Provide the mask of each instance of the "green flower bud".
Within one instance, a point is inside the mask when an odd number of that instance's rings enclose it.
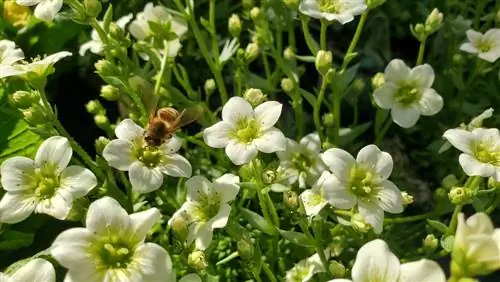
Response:
[[[373,227],[368,223],[367,223],[365,219],[361,214],[357,213],[353,215],[352,215],[350,221],[354,230],[360,233],[365,233],[369,231]]]
[[[332,256],[337,257],[341,255],[346,246],[346,241],[344,236],[335,236],[332,238],[332,242],[329,244],[329,248]]]
[[[333,113],[328,113],[324,114],[322,119],[325,127],[333,127],[335,123],[335,117]]]
[[[459,54],[454,54],[452,58],[453,63],[456,65],[461,65],[465,62],[464,57],[463,55]]]
[[[293,91],[295,88],[295,86],[293,80],[289,78],[284,78],[281,80],[281,84],[280,84],[282,89],[285,93],[289,93]]]
[[[380,72],[379,72],[372,77],[371,82],[373,90],[375,90],[382,86],[385,82],[385,77],[384,73]]]
[[[295,192],[291,190],[288,190],[283,192],[283,200],[285,207],[289,208],[288,209],[293,211],[298,209],[300,205],[299,200],[298,194]]]
[[[214,93],[214,92],[216,89],[216,84],[214,79],[208,79],[205,81],[204,88],[205,92],[207,96],[209,96]]]
[[[247,10],[251,9],[255,5],[254,0],[242,0],[242,4],[243,8]]]
[[[337,71],[335,69],[331,68],[330,68],[327,73],[326,72],[325,78],[328,84],[333,83],[337,75]]]
[[[447,198],[448,192],[445,188],[442,187],[438,187],[434,192],[434,196],[436,200],[443,200]]]
[[[201,270],[205,269],[208,265],[206,261],[204,252],[200,250],[196,250],[188,255],[188,265],[193,268],[197,270]]]
[[[82,219],[84,219],[87,212],[90,202],[86,197],[82,197],[84,198],[79,198],[73,201],[73,204],[71,209],[65,220],[74,221],[82,221]]]
[[[119,89],[111,85],[103,85],[101,88],[100,92],[100,96],[105,99],[109,101],[114,101],[118,100],[119,94]]]
[[[120,71],[117,66],[104,59],[101,59],[94,64],[96,71],[102,76],[116,76],[120,74]]]
[[[121,41],[125,36],[125,34],[123,30],[119,25],[114,22],[111,22],[110,24],[109,31],[109,35],[113,38]]]
[[[99,114],[94,116],[94,121],[99,128],[104,129],[108,129],[110,125],[110,124],[109,120],[107,116],[102,114]]]
[[[239,37],[240,33],[241,33],[241,22],[239,16],[236,14],[232,14],[228,21],[229,31],[233,37]]]
[[[334,260],[332,261],[331,261],[329,265],[329,269],[333,276],[336,277],[344,277],[346,273],[346,269],[344,265],[341,262]]]
[[[249,236],[247,235],[248,236],[243,236],[243,238],[237,241],[237,248],[238,254],[241,258],[245,260],[249,260],[252,258],[253,254],[253,244]]]
[[[443,179],[441,183],[444,188],[450,189],[454,186],[456,186],[459,182],[455,175],[451,174],[450,174],[443,178]]]
[[[291,60],[295,59],[296,54],[294,50],[291,46],[288,46],[284,51],[283,55],[286,60]]]
[[[95,18],[99,15],[102,9],[102,6],[99,0],[84,0],[85,13],[90,17]]]
[[[258,44],[256,43],[249,43],[246,48],[245,51],[245,55],[247,62],[251,62],[257,58],[260,53],[260,49]]]
[[[260,8],[258,7],[253,7],[250,12],[250,16],[253,21],[255,22],[260,20],[262,16],[262,12]]]
[[[370,10],[375,8],[385,3],[387,1],[385,0],[368,0],[367,3],[368,9]]]
[[[327,150],[331,148],[334,148],[335,146],[335,145],[328,141],[326,141],[322,143],[322,146],[323,150]]]
[[[315,65],[317,70],[321,75],[325,75],[331,67],[332,65],[332,58],[333,60],[332,52],[323,50],[319,50],[316,56],[316,58]]]
[[[439,12],[439,11],[436,7],[428,16],[425,23],[425,28],[427,32],[427,34],[431,34],[437,31],[441,28],[443,20],[443,14]]]
[[[276,172],[272,170],[266,170],[262,175],[262,179],[264,183],[264,184],[269,185],[273,183],[276,179]]]
[[[38,92],[34,91],[16,91],[10,96],[10,100],[13,106],[19,109],[26,109],[28,108],[32,105],[39,102],[40,98],[40,94]]]
[[[297,10],[299,6],[300,2],[299,0],[283,0],[283,3],[289,8],[293,10]]]
[[[431,253],[435,251],[439,243],[439,240],[432,234],[428,234],[423,241],[423,246],[425,250],[427,253]]]
[[[471,200],[472,194],[472,193],[469,188],[463,187],[453,187],[448,194],[448,199],[449,197],[450,202],[456,205],[463,205],[467,203]]]
[[[102,154],[102,153],[104,149],[110,141],[109,139],[103,136],[101,136],[95,140],[95,146],[97,153]]]
[[[22,111],[24,118],[29,124],[34,125],[41,125],[46,124],[50,122],[50,113],[49,113],[41,106],[37,104],[35,104],[30,107],[29,108]]]
[[[421,33],[425,33],[425,27],[422,23],[418,23],[416,24],[414,29],[416,33],[421,34]]]
[[[103,114],[104,114],[105,111],[104,108],[101,103],[97,100],[91,100],[86,104],[86,108],[89,113],[94,115]]]
[[[414,201],[414,197],[406,192],[407,191],[403,191],[401,192],[403,199],[403,204],[406,205],[412,204]]]
[[[178,214],[180,215],[174,217],[171,222],[171,229],[173,233],[176,238],[182,241],[186,240],[186,239],[188,235],[188,222],[189,222],[186,216],[182,213]]]
[[[263,94],[263,93],[260,89],[250,88],[251,89],[247,89],[244,94],[244,99],[248,101],[253,107],[257,106],[267,100],[267,96]]]

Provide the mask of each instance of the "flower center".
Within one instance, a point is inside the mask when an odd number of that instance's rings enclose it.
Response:
[[[60,186],[60,181],[59,176],[56,170],[56,164],[46,164],[42,167],[37,169],[36,174],[36,180],[37,182],[35,190],[35,195],[40,198],[45,199],[51,198]]]
[[[475,156],[480,162],[490,164],[497,166],[500,166],[500,151],[493,145],[483,141],[484,142],[477,142],[474,146],[472,151],[474,152]]]
[[[478,49],[483,53],[489,52],[492,48],[493,46],[492,42],[488,40],[483,38],[484,39],[479,40],[477,47],[477,49]]]
[[[420,100],[422,93],[418,87],[417,86],[415,82],[405,82],[401,84],[400,84],[394,96],[394,100],[399,104],[404,106],[408,106],[411,105]]]
[[[236,124],[236,128],[230,134],[230,138],[238,140],[240,143],[249,144],[255,139],[259,137],[261,133],[260,126],[259,122],[254,119],[250,119],[244,118],[239,120]]]
[[[375,191],[376,186],[373,182],[373,174],[365,169],[356,165],[351,168],[349,179],[349,189],[357,196],[363,198],[369,198]]]
[[[340,13],[344,11],[345,9],[344,4],[341,2],[343,1],[335,0],[319,0],[319,6],[321,11],[327,13]]]
[[[299,152],[293,154],[291,161],[295,168],[296,168],[302,171],[306,171],[306,173],[311,165],[311,161],[306,155]]]
[[[131,260],[134,252],[134,248],[129,245],[124,239],[118,236],[111,236],[109,237],[105,237],[101,240],[97,246],[96,250],[99,257],[104,265],[108,268],[125,268]]]
[[[161,150],[155,147],[147,146],[143,146],[136,149],[136,158],[143,163],[148,167],[153,168],[151,167],[156,167],[161,163],[162,163],[164,159]]]
[[[306,277],[310,274],[312,270],[312,266],[306,261],[301,261],[294,267],[294,271],[292,272],[290,281],[303,281],[305,277]]]

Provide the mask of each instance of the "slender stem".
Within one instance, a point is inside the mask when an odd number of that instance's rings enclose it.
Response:
[[[134,201],[134,196],[132,186],[130,182],[123,171],[120,171],[119,174],[121,182],[124,184],[128,198],[129,202],[129,205],[133,207]]]
[[[326,78],[323,75],[320,91],[318,96],[313,110],[313,118],[316,129],[320,137],[320,141],[325,141],[319,114],[320,113],[320,109],[322,105],[328,83]]]
[[[269,64],[269,62],[267,54],[264,53],[266,52],[262,52],[262,59],[264,67],[266,77],[266,81],[267,81],[269,87],[272,88],[271,76],[271,72]],[[273,95],[275,95],[274,93]]]
[[[265,194],[264,192],[264,196],[267,202],[267,206],[270,213],[271,218],[275,226],[278,228],[280,227],[280,223],[278,213],[277,215],[276,207],[275,207],[273,202],[269,195],[270,194],[266,192]]]
[[[344,57],[343,63],[341,67],[342,70],[345,70],[347,67],[352,58],[350,58],[350,56],[354,51],[358,42],[363,28],[367,18],[368,14],[368,10],[366,10],[361,16],[360,20],[357,27],[355,34],[349,46],[345,56]]]
[[[394,218],[384,218],[384,223],[405,223],[423,220],[428,218],[433,217],[438,215],[435,211],[431,211],[423,214],[413,216]]]
[[[273,221],[269,213],[269,212],[266,199],[262,192],[260,191],[258,191],[258,198],[261,209],[262,212],[264,217],[268,223],[268,224],[273,225],[274,225]]]
[[[328,262],[325,255],[324,251],[318,241],[311,233],[309,230],[307,220],[306,218],[301,218],[299,221],[299,225],[302,230],[307,237],[311,240],[315,242],[315,249],[318,254],[323,265],[325,270],[329,273],[330,273],[328,265]]]
[[[416,63],[416,65],[421,65],[423,62],[425,50],[426,45],[427,37],[423,37],[425,38],[420,42],[419,52],[418,53],[418,57]]]
[[[454,233],[456,229],[458,218],[458,216],[462,209],[463,205],[456,205],[454,210],[452,216],[448,229],[448,233]]]
[[[268,277],[269,279],[269,281],[273,282],[277,282],[277,280],[275,276],[272,271],[267,264],[267,263],[263,262],[265,263],[262,263],[262,268]]]
[[[321,20],[321,24],[320,39],[320,49],[322,50],[326,50],[326,33],[328,25],[328,21],[324,20]]]
[[[169,47],[167,41],[164,41],[164,56],[162,59],[160,72],[159,72],[155,85],[154,91],[154,95],[155,97],[159,97],[159,93],[163,79],[166,70],[168,58],[167,53],[168,55],[168,49]]]
[[[493,203],[485,210],[486,215],[487,214],[491,214],[496,208],[500,202],[500,193],[497,192]]]
[[[388,118],[386,122],[382,128],[380,132],[375,132],[376,136],[375,144],[380,145],[380,144],[385,136],[387,132],[391,126],[393,122],[391,118]]]
[[[301,22],[302,24],[302,28],[306,43],[307,46],[311,53],[311,55],[312,53],[315,57],[318,51],[318,48],[315,41],[314,40],[309,31],[308,22],[310,21],[304,17]]]
[[[338,93],[333,92],[333,109],[335,121],[334,124],[334,131],[333,142],[335,145],[339,145],[340,132],[341,122],[341,96],[342,94],[340,92]]]

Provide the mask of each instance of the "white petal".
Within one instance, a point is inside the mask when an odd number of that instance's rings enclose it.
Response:
[[[93,233],[107,236],[108,234],[121,235],[128,235],[132,227],[130,218],[126,211],[120,205],[115,199],[105,196],[91,203],[88,210],[86,218],[86,228],[90,230]]]
[[[481,53],[479,54],[479,58],[480,58],[487,61],[491,63],[495,62],[499,57],[500,59],[500,48],[497,47],[485,53]]]
[[[35,210],[36,213],[41,213],[49,215],[57,219],[62,220],[66,219],[67,216],[72,207],[73,198],[70,192],[63,189],[58,189],[54,195],[51,198],[40,200],[40,202],[36,205]]]
[[[358,282],[379,281],[396,282],[399,276],[400,264],[399,260],[390,250],[386,243],[380,239],[376,239],[369,242],[362,246],[358,251],[354,265],[352,269],[352,280]]]
[[[131,214],[130,217],[131,222],[134,233],[133,238],[136,238],[137,241],[142,241],[146,236],[150,229],[160,220],[161,216],[160,211],[156,208],[150,208],[150,209],[143,211]]]
[[[192,167],[188,160],[182,156],[178,154],[172,154],[165,157],[165,163],[160,167],[161,171],[167,175],[175,177],[190,177],[192,173]]]
[[[487,143],[492,144],[497,144],[500,139],[500,131],[496,128],[476,128],[472,130],[472,133],[476,139],[476,140],[480,140]]]
[[[470,43],[471,43],[475,46],[477,46],[479,44],[483,37],[483,34],[474,30],[470,29],[466,31],[466,35]]]
[[[359,202],[358,200],[358,206],[360,214],[365,218],[366,222],[370,223],[372,226],[376,234],[380,234],[382,232],[383,228],[384,211],[379,207],[375,204],[360,200]]]
[[[426,89],[431,88],[434,82],[435,76],[435,74],[433,68],[428,64],[425,64],[417,66],[411,70],[411,75],[410,73],[411,78],[417,82],[421,90],[422,89]]]
[[[356,160],[347,152],[341,149],[336,148],[332,148],[324,152],[321,156],[321,158],[325,165],[327,165],[332,173],[341,181],[348,181],[350,173],[352,167],[356,164]]]
[[[229,143],[225,149],[226,154],[232,162],[236,165],[242,165],[249,162],[254,159],[257,155],[258,151],[257,152],[257,147],[253,144],[245,144],[239,143],[233,140]]]
[[[444,272],[436,262],[426,259],[422,259],[417,261],[402,264],[400,268],[400,273],[399,282],[429,281],[436,282],[446,282],[446,278]]]
[[[22,221],[29,217],[34,210],[37,203],[37,200],[34,195],[26,193],[5,193],[0,202],[0,222],[12,224]]]
[[[444,105],[443,99],[434,89],[430,88],[426,90],[425,90],[417,106],[421,114],[425,116],[431,116],[436,114],[441,111]]]
[[[463,43],[460,47],[459,49],[462,51],[475,54],[478,53],[479,53],[479,51],[475,46],[470,43]]]
[[[149,28],[146,21],[138,20],[134,20],[129,26],[129,31],[132,36],[138,40],[143,40],[148,36],[149,32]]]
[[[263,130],[273,127],[279,119],[282,109],[282,104],[278,102],[274,101],[269,101],[261,104],[255,108],[255,117],[260,124]]]
[[[460,129],[448,129],[443,135],[443,137],[449,141],[453,146],[463,152],[468,154],[472,154],[471,147],[472,143],[474,140],[474,135],[470,132],[466,130]]]
[[[36,185],[36,181],[35,168],[34,161],[28,158],[16,156],[8,159],[2,163],[1,168],[0,166],[1,183],[4,190],[12,192],[27,190],[32,190]]]
[[[392,213],[401,213],[403,210],[403,198],[401,192],[394,183],[388,180],[384,180],[380,185],[382,185],[382,189],[378,190],[376,196],[378,200],[378,206],[381,207],[384,211]]]
[[[278,128],[272,127],[264,131],[261,136],[253,141],[254,142],[258,150],[265,153],[272,153],[278,151],[284,151],[286,148],[286,138],[282,132]]]
[[[196,231],[195,246],[200,250],[204,250],[208,248],[209,247],[213,237],[213,231],[210,225],[208,224],[203,224],[201,225],[197,225],[199,226]]]
[[[321,194],[316,191],[314,191],[310,189],[303,191],[299,196],[304,206],[306,214],[309,217],[316,215],[321,211],[323,207],[327,205],[328,203],[323,197]]]
[[[69,191],[72,195],[73,199],[80,198],[84,196],[94,188],[97,184],[97,180],[95,175],[88,169],[78,166],[69,166],[62,171],[60,178],[60,183],[61,187]]]
[[[45,260],[40,258],[35,259],[31,260],[13,273],[10,277],[11,281],[48,282],[55,282],[56,276],[55,271],[53,265],[49,262]]]
[[[286,138],[286,149],[283,151],[277,151],[276,153],[281,162],[282,161],[288,161],[292,160],[292,159],[296,153],[301,153],[301,145],[294,140],[290,139],[291,138]]]
[[[136,250],[134,255],[133,262],[138,264],[138,267],[143,275],[141,281],[161,282],[166,281],[175,281],[175,273],[173,270],[172,262],[170,257],[167,251],[160,246],[156,244],[152,243],[146,243],[140,245]],[[136,281],[132,279],[128,281]]]
[[[409,67],[402,60],[398,59],[394,59],[390,61],[385,70],[385,80],[397,84],[401,81],[404,80],[410,75],[411,71]]]
[[[131,165],[135,162],[135,158],[133,156],[133,146],[132,142],[118,139],[116,139],[109,142],[106,146],[103,151],[103,156],[110,166],[122,171],[128,171]]]
[[[45,21],[49,21],[53,20],[56,15],[60,10],[61,9],[63,4],[63,0],[44,0],[39,2],[35,9],[34,14],[36,17],[40,19]]]
[[[72,56],[72,53],[67,51],[62,51],[50,55],[44,58],[40,61],[33,63],[33,65],[43,66],[47,66],[52,65],[64,58],[70,56]],[[51,1],[59,1],[57,0],[48,0]]]
[[[72,153],[72,149],[67,138],[59,136],[54,136],[45,140],[41,145],[36,153],[35,162],[36,167],[43,167],[47,164],[56,165],[57,172],[61,172],[69,163],[71,159]]]
[[[80,56],[84,56],[88,50],[95,54],[99,54],[103,51],[104,47],[102,43],[103,42],[92,40],[89,41],[81,45],[79,49],[79,54]]]
[[[377,146],[372,144],[364,147],[359,151],[356,159],[357,163],[361,165],[368,170],[374,174],[375,181],[381,181],[389,178],[393,168],[393,161],[391,156],[389,153],[381,151]]]
[[[381,86],[374,91],[373,96],[375,102],[380,108],[385,109],[390,109],[393,107],[394,103],[394,96],[398,88],[394,83],[390,82],[386,82]]]
[[[160,150],[161,150],[167,155],[172,154],[179,151],[182,146],[183,141],[182,138],[178,137],[179,136],[174,135],[160,146]]]
[[[0,65],[0,78],[2,78],[19,75],[24,74],[27,72],[27,69],[22,67],[17,66],[10,66]]]
[[[411,106],[409,107],[402,107],[396,104],[395,104],[391,111],[391,115],[394,122],[400,126],[404,128],[409,128],[414,126],[417,122],[420,116],[420,112],[416,108]]]
[[[239,183],[239,177],[235,175],[227,173],[215,180],[211,188],[217,193],[218,197],[221,201],[225,203],[231,201],[235,199],[239,191],[239,186],[235,183]]]
[[[231,130],[233,130],[233,126],[230,122],[221,121],[208,128],[204,129],[203,136],[204,140],[207,145],[213,148],[223,148],[227,146],[229,142],[229,135]]]
[[[224,106],[222,112],[222,120],[229,123],[234,124],[240,120],[244,118],[254,118],[254,111],[251,105],[247,101],[240,97],[235,96],[235,97],[230,98],[228,102]]]
[[[115,133],[117,137],[118,138],[124,140],[130,141],[134,141],[138,139],[138,138],[142,138],[144,135],[145,130],[130,119],[125,119],[119,123],[115,129]]]
[[[70,270],[67,272],[63,282],[69,282],[92,281],[104,281],[104,277],[106,273],[107,272],[103,272],[95,271],[95,265],[91,265],[89,266],[85,265],[81,265],[76,269]]]
[[[146,166],[142,163],[137,161],[130,166],[129,173],[129,178],[132,186],[135,191],[142,194],[151,192],[158,189],[163,183],[163,176],[162,172],[160,168],[150,168]]]
[[[476,176],[489,177],[494,175],[496,171],[495,167],[492,165],[483,163],[479,161],[475,158],[470,155],[464,153],[459,156],[459,162],[465,173],[469,176]]]
[[[231,210],[231,206],[227,204],[222,204],[218,212],[209,222],[211,226],[212,229],[223,228],[226,226]]]
[[[338,180],[338,178],[333,175],[328,175],[324,172],[313,187],[320,185],[323,177],[325,177],[323,182],[321,186],[323,186],[324,196],[329,203],[333,206],[340,209],[348,209],[352,208],[356,204],[357,200],[356,196],[352,193],[350,191],[346,182],[342,182]]]
[[[16,4],[23,6],[31,6],[35,5],[39,3],[44,0],[16,0]]]
[[[95,239],[95,236],[87,228],[72,228],[64,231],[57,236],[50,249],[51,254],[63,267],[75,270],[85,264],[93,264],[94,259],[91,252],[89,252],[89,247]]]
[[[308,153],[318,155],[321,151],[322,147],[320,138],[318,133],[310,133],[302,138],[300,141],[300,145],[305,148],[305,149]]]
[[[212,193],[212,184],[208,179],[203,176],[199,175],[196,175],[186,181],[187,193],[187,200],[190,201],[198,202],[202,199],[205,198]]]
[[[134,16],[132,13],[127,14],[119,18],[116,22],[117,25],[123,29],[125,28],[126,24],[127,24],[131,21]]]

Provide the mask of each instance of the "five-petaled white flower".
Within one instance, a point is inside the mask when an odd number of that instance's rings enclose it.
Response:
[[[500,269],[500,228],[495,229],[492,222],[486,213],[477,213],[465,220],[463,212],[458,215],[458,221],[452,253],[452,258],[455,265],[451,267],[453,274],[458,274],[462,277],[481,275],[485,275],[496,270]],[[458,271],[461,273],[453,273]]]
[[[326,168],[319,156],[321,149],[321,142],[318,133],[311,133],[302,138],[299,143],[291,139],[287,138],[287,145],[285,151],[279,151],[276,153],[280,161],[279,165],[281,169],[287,177],[285,184],[291,185],[298,181],[300,188],[304,189],[308,185],[312,185],[317,180],[321,173]]]
[[[125,119],[116,127],[115,132],[118,139],[113,140],[107,145],[103,151],[103,156],[110,166],[122,171],[128,171],[131,184],[134,190],[140,193],[147,193],[158,189],[163,183],[163,174],[175,177],[190,177],[192,172],[192,167],[188,160],[176,153],[181,148],[182,140],[175,136],[170,139],[158,147],[148,146],[144,139],[145,130],[129,119]]]
[[[500,56],[500,29],[494,28],[490,29],[483,34],[477,31],[471,29],[467,30],[466,34],[469,42],[464,43],[460,46],[460,50],[470,53],[474,54],[478,54],[478,57],[482,59],[492,63],[496,61]]]
[[[401,59],[394,59],[387,66],[384,74],[385,82],[381,87],[377,88],[373,94],[376,104],[383,109],[391,109],[391,115],[394,122],[404,128],[409,128],[415,125],[421,115],[430,116],[437,114],[443,107],[443,99],[432,87],[435,76],[434,71],[430,65],[426,64],[417,66],[411,70]]]
[[[325,192],[324,186],[326,181],[331,181],[331,175],[328,171],[324,171],[319,178],[314,184],[311,189],[306,190],[300,194],[300,198],[304,206],[307,217],[311,217],[318,214],[324,206],[326,206],[328,203],[324,196]]]
[[[390,250],[387,244],[382,239],[376,239],[367,243],[360,248],[357,254],[355,262],[353,266],[351,276],[353,280],[345,279],[333,279],[328,282],[369,282],[373,281],[396,282],[421,282],[425,281],[440,282],[445,282],[446,278],[444,272],[436,262],[426,259],[401,264],[399,260]]]
[[[36,154],[35,160],[24,157],[17,156],[4,161],[0,167],[1,181],[3,188],[6,192],[0,202],[0,222],[13,223],[19,222],[30,216],[33,212],[47,214],[61,220],[65,219],[72,207],[73,201],[84,196],[97,185],[96,176],[89,170],[79,166],[68,166],[72,156],[72,150],[67,139],[60,136],[53,136],[44,141],[39,148]]]
[[[358,210],[365,220],[372,225],[376,233],[381,233],[383,226],[384,211],[391,213],[399,213],[403,211],[403,201],[402,194],[392,182],[388,180],[393,168],[393,161],[391,156],[386,152],[381,151],[376,145],[368,145],[360,150],[355,160],[348,152],[337,148],[333,148],[324,152],[321,157],[323,161],[331,170],[332,174],[323,184],[326,199],[332,206],[342,209],[350,209],[357,205]]]
[[[23,59],[24,59],[24,54],[22,50],[16,47],[15,43],[11,41],[7,40],[0,40],[0,78],[21,74],[23,73],[23,71],[11,65]]]
[[[23,281],[36,282],[56,282],[56,276],[55,271],[53,265],[49,262],[40,258],[36,258],[31,260],[21,267],[12,273],[8,275],[0,272],[0,282],[19,282]]]
[[[317,19],[325,19],[329,21],[337,21],[342,24],[345,24],[351,22],[355,16],[362,14],[367,8],[367,6],[364,0],[302,0],[299,7],[299,11],[304,14]]]
[[[224,228],[226,225],[231,211],[231,207],[228,203],[236,198],[239,191],[239,177],[231,174],[225,174],[212,182],[202,176],[195,176],[191,178],[186,182],[187,190],[187,200],[183,205],[172,217],[169,222],[170,225],[176,217],[181,216],[186,219],[189,230],[187,238],[189,245],[194,241],[197,249],[204,250],[210,245],[213,235],[213,229]]]
[[[459,162],[462,168],[467,175],[470,176],[494,177],[496,181],[500,181],[500,133],[498,129],[494,128],[487,129],[485,128],[477,128],[470,131],[462,129],[448,129],[443,135],[453,146],[463,152],[459,157]]]
[[[52,21],[61,9],[63,5],[63,0],[16,0],[16,4],[24,6],[32,6],[37,5],[34,12],[34,16],[44,21]]]
[[[161,215],[158,209],[154,208],[128,215],[116,200],[106,196],[92,203],[89,208],[86,217],[85,228],[71,228],[58,235],[51,247],[51,255],[64,267],[68,269],[65,280],[75,282],[132,281],[175,281],[175,273],[172,268],[172,261],[167,251],[157,244],[144,242],[147,232],[160,220]]]
[[[318,254],[316,252],[315,254],[307,258],[300,261],[296,264],[289,270],[286,272],[285,279],[286,282],[306,282],[312,279],[315,274],[318,273],[324,272],[326,271]],[[324,252],[326,258],[329,258],[330,252],[328,249]]]
[[[80,56],[84,56],[89,49],[92,53],[100,55],[103,51],[104,50],[104,46],[97,31],[94,28],[91,33],[91,40],[81,45],[79,50],[79,54]],[[128,14],[116,20],[116,24],[122,29],[126,28],[125,27],[130,21],[133,17],[133,14]],[[103,26],[103,23],[99,21],[99,25]]]
[[[271,153],[285,150],[286,146],[286,139],[282,132],[274,127],[281,114],[282,104],[274,101],[269,101],[262,104],[253,109],[251,105],[247,101],[240,97],[232,97],[224,106],[222,110],[222,120],[214,125],[204,130],[204,139],[206,144],[214,148],[225,148],[226,153],[232,162],[236,165],[241,165],[249,162],[256,157],[259,151],[266,153]]]
[[[44,78],[54,72],[53,65],[63,58],[67,57],[72,55],[72,52],[62,51],[43,57],[45,58],[33,58],[30,63],[23,62],[19,64],[15,64],[9,67],[6,72],[2,73],[2,77],[14,76],[18,75],[26,79],[35,78]]]

